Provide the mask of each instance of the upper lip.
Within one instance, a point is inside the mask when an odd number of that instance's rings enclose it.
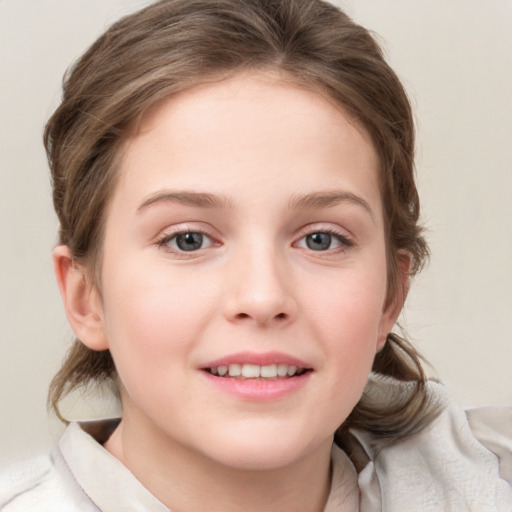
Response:
[[[278,352],[267,352],[263,353],[251,352],[240,352],[238,353],[230,354],[208,362],[201,365],[201,369],[212,368],[216,368],[220,366],[228,366],[232,364],[250,364],[262,366],[283,364],[286,365],[304,369],[311,369],[311,365],[303,360],[287,354]]]

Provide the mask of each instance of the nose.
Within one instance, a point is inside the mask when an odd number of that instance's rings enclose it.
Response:
[[[231,322],[238,322],[253,323],[260,326],[285,325],[291,322],[295,316],[297,308],[295,299],[291,290],[291,284],[284,259],[274,251],[261,247],[257,250],[242,251],[229,263],[228,276],[226,284],[225,316]]]

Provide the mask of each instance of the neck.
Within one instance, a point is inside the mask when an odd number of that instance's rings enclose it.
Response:
[[[182,511],[208,510],[212,512],[227,512],[243,510],[249,512],[264,510],[268,512],[291,510],[298,512],[323,512],[329,493],[331,480],[330,471],[330,460],[331,442],[327,443],[296,461],[283,467],[260,470],[234,468],[224,465],[171,440],[163,433],[135,425],[125,418],[105,445],[106,449],[123,463],[147,489],[171,510]]]

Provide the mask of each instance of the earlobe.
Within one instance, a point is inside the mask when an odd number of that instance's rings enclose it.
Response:
[[[68,247],[64,245],[59,245],[53,251],[54,270],[68,320],[75,334],[85,345],[94,350],[105,350],[109,348],[104,332],[101,308],[98,295],[87,276],[84,268],[73,261]]]
[[[377,344],[377,352],[383,348],[386,342],[388,334],[390,333],[398,318],[403,307],[409,291],[410,283],[411,255],[406,251],[400,250],[396,257],[396,264],[398,272],[395,295],[389,301],[383,312],[379,329]]]

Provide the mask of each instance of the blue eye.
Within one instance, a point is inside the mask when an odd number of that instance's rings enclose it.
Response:
[[[332,239],[332,235],[328,233],[322,233],[314,233],[306,236],[306,244],[309,249],[318,251],[322,251],[331,248]]]
[[[175,237],[177,247],[181,250],[186,251],[192,251],[200,249],[203,243],[203,234],[201,233],[188,232],[186,233],[180,234]]]
[[[211,238],[204,233],[200,232],[187,231],[167,236],[158,243],[159,246],[173,250],[177,252],[191,252],[206,248],[211,246],[213,242]]]
[[[337,233],[328,231],[320,231],[316,232],[313,232],[301,238],[296,246],[319,252],[322,251],[326,251],[338,248],[344,246],[349,247],[353,244],[343,236]]]

